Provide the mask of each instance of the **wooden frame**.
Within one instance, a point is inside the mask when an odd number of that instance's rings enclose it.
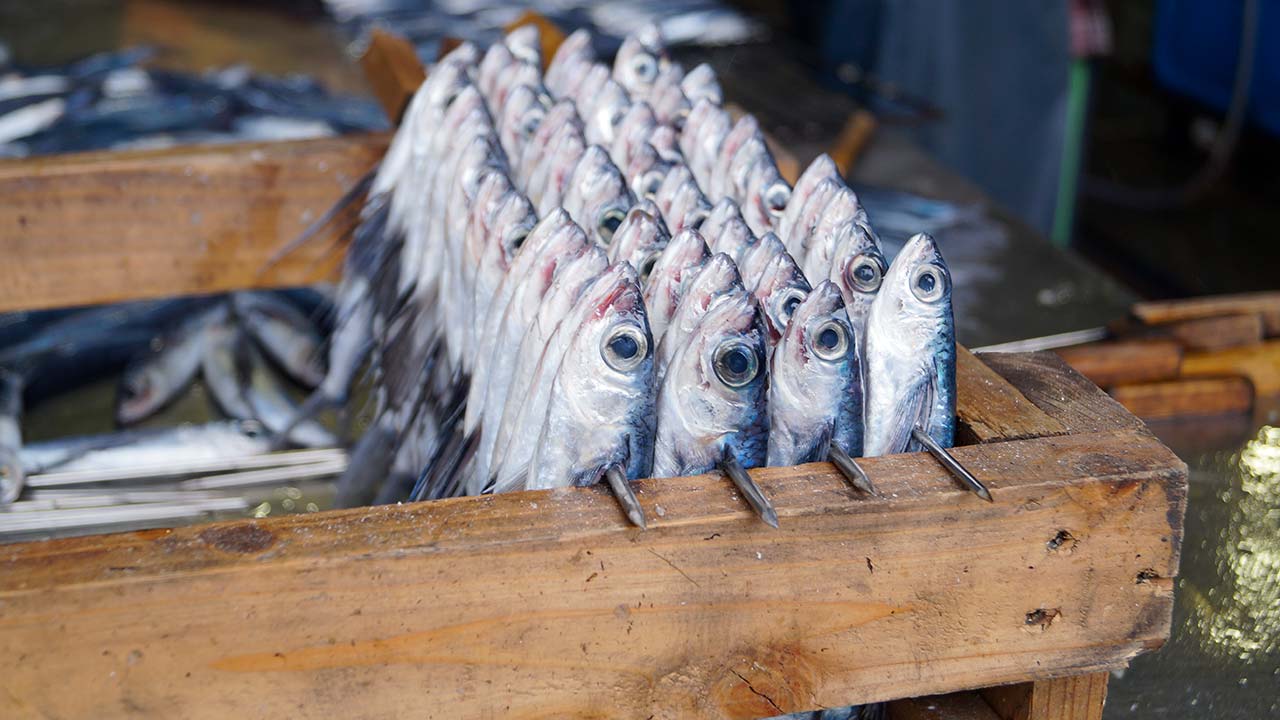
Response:
[[[1097,718],[1105,692],[1105,674],[1168,638],[1186,498],[1186,467],[1119,405],[1052,355],[962,355],[959,370],[960,459],[989,485],[996,502],[986,503],[964,491],[926,454],[906,454],[863,461],[882,497],[860,497],[828,463],[750,471],[780,511],[781,529],[765,527],[723,479],[714,475],[638,483],[650,530],[635,530],[601,488],[522,493],[0,546],[0,713],[4,716],[678,717],[737,718],[985,688],[984,692],[892,704],[893,717],[913,717],[951,707],[1002,718]],[[92,249],[59,243],[87,226],[65,203],[91,203],[100,169],[134,168],[122,177],[186,177],[187,162],[206,161],[231,178],[258,177],[261,158],[249,147],[67,158],[0,165],[0,185],[16,189],[51,163],[62,169],[25,194],[0,194],[0,247],[27,268],[23,294],[0,282],[0,308],[69,304],[177,291],[208,291],[310,278],[301,258],[268,276],[248,270],[293,234],[293,220],[230,228],[217,271],[151,281],[142,275],[200,246],[176,231],[168,255],[155,249],[156,227],[136,228],[131,211],[170,230],[191,227],[182,216],[208,206],[194,192],[175,195],[176,208],[149,216],[136,195],[108,228],[124,239],[85,240],[102,249],[140,248],[166,257],[108,268],[90,289],[66,283],[89,266]],[[375,156],[378,140],[356,138],[258,149],[279,162],[278,177],[294,177],[316,148],[351,158],[352,177]],[[219,194],[220,216],[243,216],[257,192]],[[307,205],[320,213],[344,188],[318,183]]]

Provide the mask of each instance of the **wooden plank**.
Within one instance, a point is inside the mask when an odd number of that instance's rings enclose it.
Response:
[[[1145,382],[1177,378],[1182,355],[1181,346],[1174,340],[1152,340],[1140,339],[1092,343],[1060,349],[1056,351],[1065,361],[1096,384],[1102,387],[1123,383]]]
[[[1066,431],[1062,424],[1050,417],[1027,399],[1011,384],[962,346],[957,346],[957,392],[958,444],[966,444],[1062,434]]]
[[[858,159],[871,140],[878,125],[875,116],[867,110],[859,109],[850,114],[829,153],[841,173],[842,177],[848,178]]]
[[[888,704],[886,708],[886,720],[1002,720],[978,692],[961,692],[948,694],[898,700]]]
[[[1272,340],[1258,345],[1227,349],[1208,353],[1187,353],[1184,357],[1181,371],[1182,377],[1217,377],[1235,375],[1246,377],[1252,385],[1257,397],[1270,399],[1280,395],[1280,340]]]
[[[330,225],[316,240],[268,270],[266,261],[285,241],[298,235],[379,160],[386,147],[387,136],[376,134],[294,142],[208,146],[155,151],[87,153],[0,163],[0,255],[11,261],[0,263],[0,312],[223,291],[250,287],[299,285],[331,277],[341,258],[333,246],[352,227],[356,208]]]
[[[1158,329],[1167,333],[1189,351],[1212,351],[1241,346],[1253,345],[1261,342],[1264,338],[1265,330],[1262,316],[1257,313],[1250,313],[1181,320],[1157,326]]]
[[[1187,300],[1159,301],[1136,303],[1131,311],[1135,317],[1148,324],[1155,324],[1232,314],[1258,314],[1263,318],[1266,335],[1270,337],[1280,335],[1280,291],[1250,293],[1209,297]]]
[[[982,353],[980,359],[1014,385],[1021,394],[1072,433],[1093,432],[1110,429],[1129,429],[1145,433],[1145,425],[1122,406],[1052,352],[1032,353]]]
[[[984,689],[980,692],[1001,720],[1102,720],[1107,691],[1108,673],[1092,673],[1087,674]]]
[[[827,464],[751,471],[782,515],[780,531],[763,526],[717,475],[641,482],[638,492],[652,523],[648,532],[630,528],[604,488],[510,494],[0,547],[3,614],[0,618],[0,715],[132,717],[329,716],[740,718],[946,692],[1023,680],[1122,667],[1136,654],[1164,643],[1169,630],[1185,492],[1185,465],[1146,433],[1115,431],[956,448],[955,454],[993,488],[995,504],[973,498],[924,453],[863,460],[883,499],[860,498]]]
[[[1217,415],[1231,413],[1247,413],[1253,405],[1253,388],[1246,379],[1239,377],[1220,378],[1193,378],[1113,387],[1109,393],[1128,410],[1139,417],[1146,419]]]
[[[368,47],[360,58],[360,64],[377,99],[390,118],[397,124],[412,95],[425,79],[425,70],[412,44],[402,36],[376,27],[370,34]]]

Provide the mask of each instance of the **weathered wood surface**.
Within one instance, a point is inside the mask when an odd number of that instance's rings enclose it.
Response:
[[[1014,386],[962,346],[957,346],[958,436],[958,443],[964,444],[1063,434],[1066,430],[1061,423],[1051,417],[1023,396]]]
[[[1128,410],[1139,417],[1147,419],[1200,416],[1248,412],[1253,404],[1253,390],[1251,384],[1243,377],[1225,377],[1221,378],[1189,378],[1149,383],[1111,387],[1110,394]]]
[[[1280,335],[1280,291],[1263,292],[1209,297],[1185,300],[1142,302],[1135,305],[1132,310],[1134,317],[1148,324],[1158,324],[1193,319],[1238,314],[1258,314],[1263,318],[1266,335],[1270,337]]]
[[[1263,340],[1265,333],[1263,317],[1257,313],[1251,313],[1179,320],[1154,327],[1165,332],[1189,351],[1213,351],[1240,346],[1257,344]]]
[[[1033,353],[983,353],[977,357],[1016,387],[1019,393],[1062,425],[1071,433],[1095,432],[1110,429],[1127,429],[1146,433],[1145,425],[1122,406],[1051,351]],[[957,397],[963,403],[966,396],[962,393]]]
[[[302,232],[379,159],[387,144],[382,134],[294,142],[211,146],[158,151],[90,153],[0,163],[0,274],[0,312],[212,292],[259,286],[299,285],[331,277],[342,256],[335,244],[355,220],[354,208],[309,243],[268,270],[267,261],[281,245]]]
[[[1108,673],[1093,673],[985,689],[979,692],[994,710],[1000,720],[1101,720],[1107,692]]]
[[[602,488],[518,494],[18,545],[0,549],[4,612],[0,620],[0,714],[115,717],[331,716],[336,706],[351,717],[760,717],[786,711],[928,694],[1117,667],[1168,637],[1185,491],[1185,466],[1147,434],[1122,430],[958,448],[956,455],[993,489],[994,505],[961,490],[926,454],[866,459],[863,463],[884,499],[858,498],[828,464],[752,471],[782,516],[781,531],[764,527],[717,475],[640,483],[640,496],[652,525],[647,532],[631,529]]]
[[[1173,340],[1141,339],[1092,343],[1063,348],[1056,351],[1064,360],[1094,383],[1103,387],[1124,383],[1147,382],[1176,378],[1178,374],[1183,352],[1179,343]]]

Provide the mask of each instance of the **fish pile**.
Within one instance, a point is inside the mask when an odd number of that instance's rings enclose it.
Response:
[[[339,492],[348,504],[413,499],[609,483],[635,523],[644,524],[627,482],[642,477],[670,477],[724,470],[766,521],[777,524],[773,511],[744,468],[831,460],[869,488],[854,458],[952,445],[955,419],[955,345],[950,274],[935,241],[925,233],[913,236],[889,266],[866,213],[830,158],[821,155],[791,185],[781,176],[756,119],[729,115],[715,72],[706,64],[687,70],[669,56],[657,27],[646,26],[624,39],[611,65],[597,59],[588,32],[573,32],[543,69],[537,29],[524,25],[484,50],[465,42],[438,60],[412,98],[383,162],[348,198],[369,190],[336,296],[337,314],[327,375],[305,410],[343,402],[363,360],[369,356],[378,406],[377,419],[357,446]]]
[[[0,43],[0,158],[86,150],[158,148],[184,144],[290,140],[328,136],[345,132],[386,129],[387,120],[377,105],[366,99],[332,95],[311,78],[297,75],[274,77],[252,73],[243,65],[194,74],[145,66],[158,53],[146,46],[93,55],[63,67],[33,67],[14,64]]]
[[[313,291],[239,292],[226,296],[138,302],[125,305],[0,316],[0,517],[0,536],[18,532],[112,525],[144,519],[182,518],[213,510],[243,509],[246,500],[209,492],[334,476],[346,468],[345,453],[336,435],[314,420],[292,423],[299,410],[289,386],[312,389],[325,377],[324,335],[309,315],[324,312],[326,305]],[[131,427],[151,418],[184,394],[199,376],[224,419],[203,425],[139,429],[24,445],[20,429],[24,405],[37,405],[52,396],[119,373],[115,416],[117,424]],[[274,453],[284,446],[324,450]],[[165,504],[170,514],[157,517],[157,503]]]

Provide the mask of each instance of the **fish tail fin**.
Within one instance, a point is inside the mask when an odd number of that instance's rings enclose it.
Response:
[[[394,451],[395,433],[382,425],[375,425],[365,433],[353,448],[347,470],[341,475],[337,483],[335,502],[336,507],[356,507],[368,505],[375,500],[383,482],[388,476]]]
[[[366,194],[372,185],[378,169],[377,164],[363,175],[326,211],[300,234],[272,253],[258,272],[258,277],[262,276],[286,257],[308,243],[361,197]]]

